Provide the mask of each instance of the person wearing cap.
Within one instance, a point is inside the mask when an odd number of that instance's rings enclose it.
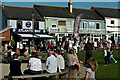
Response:
[[[56,73],[57,71],[57,58],[53,55],[52,51],[49,51],[48,55],[49,57],[47,59],[45,64],[46,68],[46,72],[49,73]]]
[[[65,66],[65,62],[63,56],[61,55],[60,54],[58,50],[55,51],[55,55],[57,59],[57,62],[58,70],[61,74],[62,72],[63,71],[64,71]]]

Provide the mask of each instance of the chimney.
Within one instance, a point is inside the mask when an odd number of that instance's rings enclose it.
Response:
[[[68,8],[70,13],[72,13],[72,4],[71,0],[70,0],[68,4]]]

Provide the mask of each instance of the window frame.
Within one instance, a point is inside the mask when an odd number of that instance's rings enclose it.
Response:
[[[60,20],[58,22],[59,27],[60,26],[66,26],[66,21]]]
[[[99,29],[101,29],[101,25],[100,22],[96,22],[96,30],[97,28],[97,24],[99,24]]]
[[[57,29],[57,24],[57,20],[52,20],[52,23],[51,28],[53,29]],[[56,26],[56,27],[52,27],[55,26]]]
[[[23,24],[22,20],[17,20],[17,29],[23,29],[22,28],[22,24]],[[18,23],[19,21],[19,25]],[[19,27],[20,25],[20,28]]]

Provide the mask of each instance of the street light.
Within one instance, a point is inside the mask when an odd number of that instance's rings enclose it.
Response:
[[[34,34],[35,36],[34,27],[34,12],[32,12],[32,22],[33,34],[33,42],[34,40]]]

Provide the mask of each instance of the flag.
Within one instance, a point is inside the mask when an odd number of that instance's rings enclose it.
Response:
[[[74,34],[73,32],[74,38],[77,38],[79,34],[79,31],[81,19],[83,16],[84,15],[80,14],[78,16],[77,14],[74,24]]]

